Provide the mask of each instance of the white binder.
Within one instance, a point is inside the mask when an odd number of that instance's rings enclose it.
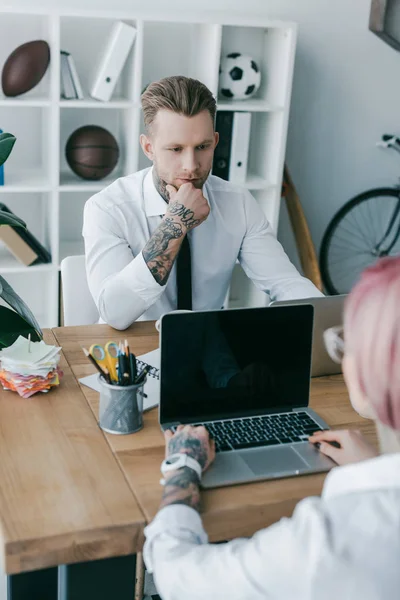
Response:
[[[114,24],[108,41],[98,67],[90,93],[93,98],[104,101],[108,101],[113,93],[115,86],[136,36],[136,28],[121,21],[119,21]]]
[[[247,171],[249,148],[251,121],[251,112],[234,112],[232,132],[230,161],[229,174],[229,181],[240,184],[244,184],[247,176]]]

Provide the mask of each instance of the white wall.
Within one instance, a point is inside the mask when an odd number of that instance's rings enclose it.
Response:
[[[318,248],[325,229],[334,212],[351,196],[370,187],[393,183],[400,172],[400,163],[397,154],[375,148],[375,143],[384,132],[400,134],[400,54],[385,44],[368,30],[370,0],[245,0],[246,13],[264,14],[272,17],[293,20],[299,23],[299,34],[287,151],[287,161],[305,211],[314,241]],[[198,10],[200,5],[203,10],[243,11],[244,0],[147,0],[147,9],[166,7]],[[111,8],[132,9],[143,6],[143,0],[88,0],[37,0],[37,4],[45,6],[64,6],[86,8]],[[279,236],[291,255],[293,244],[284,211]],[[13,0],[12,5],[29,6],[33,0]],[[12,3],[0,0],[0,5]]]

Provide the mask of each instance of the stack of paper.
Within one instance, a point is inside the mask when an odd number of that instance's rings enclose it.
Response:
[[[20,335],[13,345],[0,351],[0,381],[4,389],[15,391],[22,397],[27,398],[40,391],[45,393],[53,386],[59,385],[59,378],[63,375],[58,366],[61,348],[56,346],[48,345],[43,341],[33,343]]]

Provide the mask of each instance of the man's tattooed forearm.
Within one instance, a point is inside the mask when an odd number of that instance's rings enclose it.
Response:
[[[182,432],[177,434],[169,441],[168,448],[169,454],[184,452],[199,462],[199,463],[203,469],[207,462],[208,455],[206,443],[196,438],[188,437],[186,433]]]
[[[168,252],[168,247],[171,239],[177,239],[184,235],[182,224],[174,222],[171,218],[165,218],[144,247],[142,253],[144,259],[153,276],[159,285],[165,285],[168,279],[173,264],[173,260]]]
[[[178,216],[187,229],[190,229],[195,227],[200,223],[200,219],[194,219],[194,211],[185,207],[184,205],[177,202],[174,202],[169,205],[168,213],[174,216]]]
[[[175,504],[183,504],[193,508],[198,511],[200,510],[200,499],[199,480],[197,474],[190,468],[185,467],[178,470],[172,475],[168,477],[167,482],[165,486],[161,504],[161,508],[168,505]]]
[[[143,255],[146,261],[152,260],[166,251],[171,239],[177,239],[183,235],[182,226],[172,221],[172,219],[165,218],[149,240],[143,250]]]

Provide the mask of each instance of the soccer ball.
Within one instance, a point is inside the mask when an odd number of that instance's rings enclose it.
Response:
[[[234,52],[229,54],[222,59],[220,67],[219,90],[221,96],[232,99],[239,100],[246,99],[254,95],[259,88],[261,79],[261,73],[255,61],[250,56],[242,54],[238,52]]]

